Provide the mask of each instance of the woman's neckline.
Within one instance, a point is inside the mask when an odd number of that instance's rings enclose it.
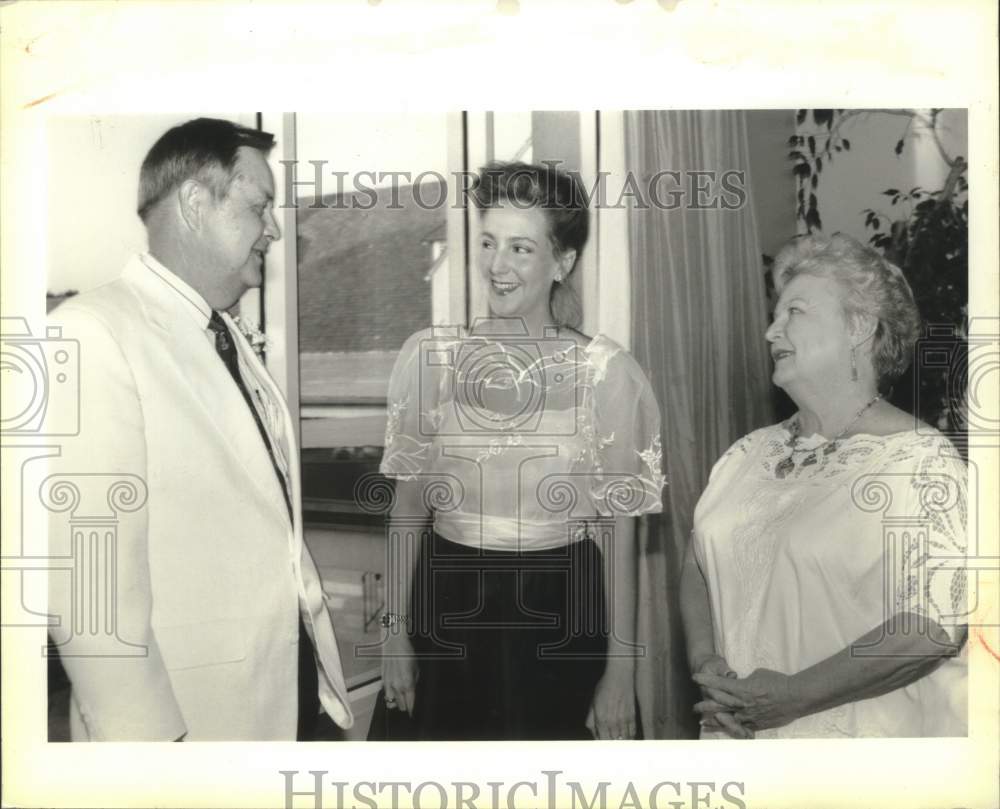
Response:
[[[903,430],[899,430],[883,434],[879,434],[862,431],[852,433],[836,439],[836,443],[842,443],[860,437],[883,440],[911,434],[924,435],[916,428],[910,428]],[[834,440],[817,432],[808,436],[798,435],[799,441],[805,445],[815,442],[824,443],[829,443]],[[790,425],[795,415],[779,423],[781,430],[789,437],[793,435]],[[925,435],[933,435],[932,432]]]
[[[574,347],[589,353],[601,339],[607,339],[603,333],[598,332],[586,342],[578,341],[574,338],[570,338],[559,336],[555,338],[532,338],[528,336],[514,335],[507,335],[477,334],[472,332],[470,328],[462,326],[462,332],[463,336],[468,339],[473,339],[501,343],[505,337],[517,341],[521,341],[533,339],[543,340],[550,339],[573,339]]]

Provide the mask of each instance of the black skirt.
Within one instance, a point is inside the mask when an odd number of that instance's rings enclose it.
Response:
[[[434,533],[425,539],[418,557],[412,589],[410,633],[418,665],[414,718],[406,737],[427,740],[549,740],[593,738],[585,725],[595,688],[605,669],[608,636],[601,551],[591,539],[552,549],[525,552],[484,550],[454,543]]]

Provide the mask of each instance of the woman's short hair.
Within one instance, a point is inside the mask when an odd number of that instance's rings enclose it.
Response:
[[[157,203],[186,180],[196,178],[209,185],[216,199],[221,199],[228,193],[240,147],[245,146],[259,150],[266,155],[274,145],[274,136],[268,132],[247,128],[226,120],[206,118],[198,118],[172,128],[161,136],[146,155],[140,170],[137,213],[144,222]]]
[[[920,333],[920,315],[911,289],[901,270],[874,250],[846,234],[836,233],[829,236],[819,234],[797,237],[784,246],[775,258],[772,274],[778,294],[791,279],[801,274],[830,278],[838,283],[843,292],[841,300],[845,316],[852,319],[863,315],[872,318],[877,324],[872,340],[871,356],[880,389],[904,374],[912,360],[913,347]]]
[[[493,161],[482,168],[469,192],[474,203],[481,211],[504,204],[523,209],[537,208],[543,212],[548,223],[549,238],[554,252],[558,257],[570,250],[576,251],[577,261],[587,241],[589,233],[588,198],[579,176],[557,169],[554,162],[539,164]],[[566,283],[557,283],[553,285],[550,307],[556,320],[564,325],[577,327],[581,319],[579,302],[572,290]]]

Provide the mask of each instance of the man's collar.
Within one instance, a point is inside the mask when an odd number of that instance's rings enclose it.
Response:
[[[213,310],[201,295],[188,284],[165,266],[149,253],[139,254],[139,259],[151,273],[162,281],[164,285],[169,288],[186,302],[184,308],[203,330],[207,328]]]

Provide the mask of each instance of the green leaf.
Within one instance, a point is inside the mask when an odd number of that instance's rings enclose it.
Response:
[[[848,139],[844,138],[841,141],[843,147],[845,151],[849,151],[851,147],[850,146],[850,142]]]
[[[882,191],[883,195],[891,197],[900,193],[898,189],[889,189]]]
[[[816,152],[816,146],[815,137],[810,135],[808,138],[808,145],[809,151],[811,155],[815,156]]]

